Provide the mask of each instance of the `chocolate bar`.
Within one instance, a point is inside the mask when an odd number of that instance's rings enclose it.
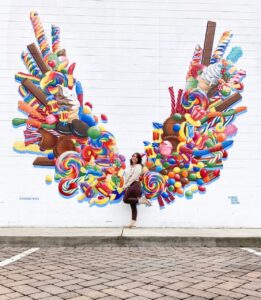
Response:
[[[44,74],[50,70],[49,66],[46,64],[42,57],[40,52],[39,51],[37,47],[34,43],[31,44],[27,46],[27,47],[30,53],[34,59],[37,65],[43,74]]]
[[[214,37],[215,35],[216,23],[211,21],[208,21],[206,30],[205,37],[204,45],[202,59],[201,63],[206,66],[207,66],[211,63],[210,62],[213,46]]]
[[[221,112],[225,110],[226,109],[231,106],[242,98],[242,96],[238,93],[234,93],[234,94],[225,99],[222,103],[216,106],[215,109],[217,112]]]
[[[46,96],[42,91],[42,90],[38,88],[38,87],[34,85],[30,79],[27,78],[22,81],[22,85],[27,88],[30,92],[32,94],[44,105],[46,106],[48,103],[47,98],[46,100]]]
[[[54,160],[52,160],[46,157],[38,157],[34,160],[33,165],[36,166],[55,166],[55,164]]]
[[[210,98],[215,95],[215,94],[218,90],[218,85],[213,85],[213,87],[212,85],[207,93],[208,98]]]

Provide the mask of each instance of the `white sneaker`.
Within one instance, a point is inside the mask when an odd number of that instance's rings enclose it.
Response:
[[[140,197],[142,198],[139,198],[138,202],[139,200],[139,204],[144,204],[150,206],[152,206],[151,202],[144,196]]]
[[[125,227],[127,228],[131,228],[129,229],[134,228],[136,227],[136,221],[134,220],[132,220],[130,224],[127,226]]]

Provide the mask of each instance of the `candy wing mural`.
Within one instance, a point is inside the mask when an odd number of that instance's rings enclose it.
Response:
[[[233,123],[237,115],[247,110],[245,106],[233,107],[242,98],[241,94],[244,88],[243,82],[246,72],[235,65],[243,53],[240,47],[233,47],[225,58],[225,53],[233,34],[229,31],[224,32],[219,41],[212,55],[213,43],[216,23],[208,21],[203,50],[198,44],[195,48],[193,55],[186,77],[186,84],[184,89],[179,89],[176,99],[173,87],[169,88],[171,103],[171,115],[162,123],[153,123],[153,142],[145,141],[144,145],[147,158],[143,183],[144,194],[149,199],[157,199],[161,209],[167,204],[174,202],[176,195],[191,198],[196,191],[205,192],[207,184],[220,176],[220,170],[223,166],[223,162],[228,156],[228,149],[233,143],[233,137],[237,132],[237,128]]]
[[[21,57],[28,72],[19,72],[14,76],[19,85],[18,90],[22,100],[18,100],[18,109],[25,116],[18,118],[12,120],[13,127],[24,126],[24,141],[15,142],[14,149],[21,153],[37,153],[38,157],[33,162],[34,166],[52,167],[54,171],[54,177],[58,184],[58,189],[61,195],[68,197],[78,194],[78,201],[86,201],[93,205],[103,206],[109,203],[114,203],[122,197],[123,175],[125,167],[125,159],[117,150],[115,136],[104,128],[108,117],[102,113],[99,117],[93,114],[92,103],[84,101],[83,89],[80,81],[76,79],[75,74],[76,63],[70,63],[66,51],[61,46],[59,27],[52,25],[51,32],[52,43],[50,47],[38,13],[33,11],[29,14],[38,46],[34,43],[27,46],[27,51],[22,52]],[[48,175],[46,181],[52,182],[52,176]]]
[[[22,100],[18,101],[19,113],[24,115],[11,120],[14,127],[23,126],[24,141],[16,141],[13,148],[20,153],[34,153],[38,155],[33,162],[34,166],[53,168],[54,175],[48,175],[45,181],[50,182],[54,179],[58,184],[59,193],[64,197],[77,197],[78,201],[85,201],[92,205],[104,206],[110,203],[117,203],[122,199],[124,181],[125,159],[118,151],[114,135],[105,128],[107,116],[102,113],[99,117],[94,114],[92,104],[85,100],[81,83],[76,77],[76,64],[69,61],[66,51],[61,47],[60,30],[55,24],[51,28],[51,47],[37,12],[30,12],[30,18],[38,46],[33,43],[27,46],[27,50],[21,53],[21,58],[28,71],[16,73],[15,78],[19,85],[18,90]],[[177,91],[177,98],[173,87],[169,87],[171,106],[170,116],[162,123],[153,122],[152,141],[143,141],[146,160],[142,182],[143,192],[147,199],[157,199],[160,208],[175,201],[176,196],[191,198],[195,192],[206,192],[206,185],[219,177],[224,161],[228,156],[228,150],[233,144],[233,138],[238,129],[233,123],[239,114],[246,111],[246,106],[234,106],[241,100],[244,87],[243,80],[247,73],[235,65],[243,54],[241,47],[234,47],[225,55],[233,35],[230,31],[224,32],[212,54],[216,23],[208,21],[204,46],[196,45],[187,73],[185,87]]]

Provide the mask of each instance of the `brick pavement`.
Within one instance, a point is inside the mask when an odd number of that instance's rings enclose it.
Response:
[[[25,300],[30,299],[48,299],[52,300],[61,299],[85,300],[92,299],[114,300],[125,299],[137,300],[154,299],[193,299],[197,300],[204,299],[247,299],[252,300],[261,299],[261,257],[237,248],[151,247],[108,247],[44,248],[4,267],[0,267],[0,300],[11,299]],[[18,248],[1,247],[0,252],[1,260],[5,259],[24,251],[29,248]]]

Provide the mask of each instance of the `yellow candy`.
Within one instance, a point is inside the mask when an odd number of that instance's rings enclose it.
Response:
[[[180,173],[180,171],[181,171],[179,167],[175,167],[175,168],[173,169],[174,173],[178,174],[176,173]]]
[[[182,186],[181,182],[175,182],[174,186],[177,188],[180,188]]]
[[[198,186],[196,185],[192,185],[191,188],[190,188],[192,192],[194,192],[198,190]]]
[[[92,112],[90,107],[86,105],[83,107],[83,113],[86,114],[91,114],[91,112]]]
[[[47,182],[45,183],[52,183],[52,175],[46,175],[45,181]]]
[[[102,125],[100,125],[98,126],[101,131],[106,131],[105,127]]]
[[[200,172],[196,172],[196,174],[197,178],[201,178],[201,176]]]
[[[169,178],[167,175],[164,175],[163,178],[167,181]]]
[[[197,166],[201,169],[204,167],[204,163],[200,162],[198,162]]]

